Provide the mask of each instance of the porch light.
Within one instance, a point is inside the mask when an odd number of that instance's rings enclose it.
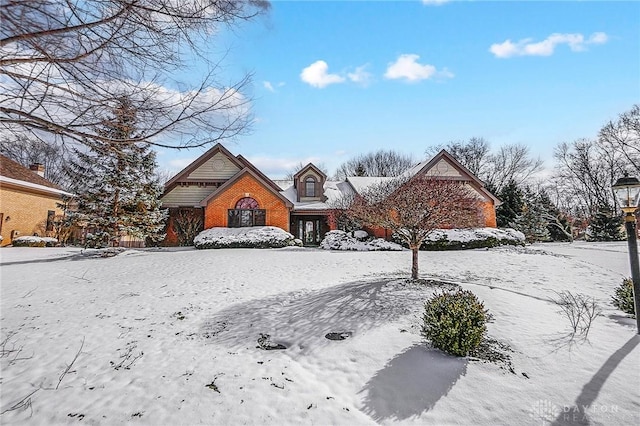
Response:
[[[627,234],[627,238],[632,278],[637,331],[640,335],[640,269],[637,246],[636,216],[635,215],[640,199],[640,183],[637,178],[626,176],[618,179],[612,187],[613,192],[625,215],[625,229]]]

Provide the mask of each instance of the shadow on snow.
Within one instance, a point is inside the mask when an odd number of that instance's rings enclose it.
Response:
[[[271,341],[282,344],[289,348],[305,349],[333,344],[323,336],[330,332],[352,332],[354,337],[361,333],[394,320],[402,316],[420,311],[426,298],[432,294],[435,288],[391,278],[381,279],[374,281],[353,282],[319,290],[290,292],[241,303],[219,311],[205,322],[201,330],[203,335],[215,342],[234,347],[254,348],[261,333],[271,335]]]
[[[448,394],[460,377],[465,375],[468,362],[466,358],[457,358],[429,348],[424,345],[414,345],[390,360],[385,367],[376,373],[367,383],[360,393],[364,393],[362,410],[376,421],[390,420],[404,420],[422,413],[431,410],[440,399]]]

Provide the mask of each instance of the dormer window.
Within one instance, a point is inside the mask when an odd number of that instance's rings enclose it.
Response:
[[[325,173],[311,163],[310,163],[294,174],[294,187],[296,190],[296,195],[297,201],[314,202],[323,200],[323,190],[327,177]]]
[[[305,197],[314,197],[316,196],[315,192],[316,182],[314,178],[310,176],[305,179]]]

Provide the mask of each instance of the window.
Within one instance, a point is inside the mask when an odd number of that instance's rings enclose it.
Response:
[[[250,197],[246,197],[239,199],[235,206],[236,209],[258,209],[259,205],[256,200]]]
[[[314,178],[309,176],[305,180],[305,197],[315,197],[315,180]]]
[[[246,197],[239,200],[236,204],[235,209],[228,209],[228,227],[240,227],[265,226],[266,222],[266,210],[257,208],[260,207],[256,200],[250,197]]]
[[[54,229],[54,225],[55,211],[49,210],[48,209],[46,224],[46,231],[49,232],[53,231]]]

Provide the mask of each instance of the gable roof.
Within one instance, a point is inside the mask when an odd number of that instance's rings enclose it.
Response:
[[[464,180],[469,180],[472,186],[476,188],[481,193],[493,201],[497,207],[501,202],[495,195],[485,188],[485,184],[469,170],[464,166],[449,153],[443,149],[430,160],[420,163],[406,171],[403,176],[410,178],[421,173],[426,173],[442,160],[443,160],[452,165],[460,174]]]
[[[239,160],[221,144],[219,142],[199,157],[168,181],[165,184],[165,192],[168,192],[177,182],[186,181],[188,176],[216,154],[221,153],[227,157],[230,161],[240,169],[244,169],[245,164]]]
[[[209,202],[219,196],[242,177],[248,174],[270,191],[275,196],[284,202],[287,207],[292,208],[293,206],[290,200],[280,193],[280,188],[270,180],[266,181],[257,173],[253,171],[250,167],[246,167],[229,179],[199,203],[202,207],[206,207]],[[275,185],[277,189],[274,190],[272,185]]]
[[[327,176],[325,173],[312,163],[308,163],[308,164],[299,170],[294,176],[294,181],[298,179],[299,176],[309,169],[311,169],[317,174],[323,178],[326,182]]]
[[[59,186],[39,175],[35,172],[11,159],[5,156],[0,154],[0,175],[12,179],[51,188],[61,190]]]

